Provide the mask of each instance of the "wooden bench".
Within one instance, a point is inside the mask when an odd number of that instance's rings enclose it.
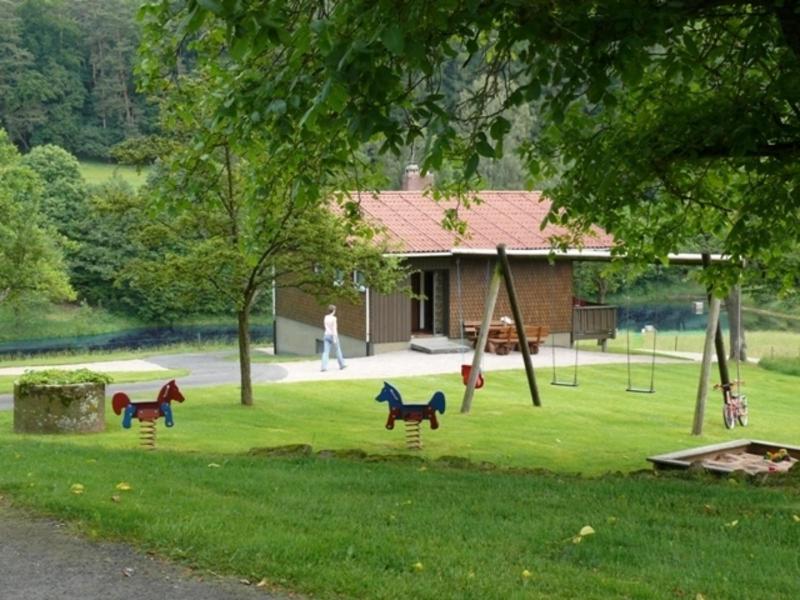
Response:
[[[487,345],[486,350],[501,355],[507,355],[510,351],[519,349],[519,340],[515,325],[503,325],[495,335],[490,335],[487,341]],[[531,354],[538,354],[540,346],[542,345],[549,334],[549,328],[545,326],[525,326],[525,335],[528,345]]]

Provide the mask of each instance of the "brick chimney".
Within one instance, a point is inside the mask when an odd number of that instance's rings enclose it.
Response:
[[[409,164],[405,169],[402,179],[402,185],[401,189],[404,191],[421,191],[433,185],[433,177],[430,173],[423,177],[421,174],[419,166],[415,164]]]

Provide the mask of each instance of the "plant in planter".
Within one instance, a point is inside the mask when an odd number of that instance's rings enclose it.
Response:
[[[105,431],[105,386],[112,381],[108,375],[83,369],[71,371],[51,369],[39,371],[28,371],[14,383],[14,431],[18,433],[81,433]]]

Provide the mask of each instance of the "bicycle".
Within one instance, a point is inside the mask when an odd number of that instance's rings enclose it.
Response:
[[[748,422],[748,407],[746,394],[734,394],[733,389],[734,385],[738,386],[743,383],[737,380],[726,384],[716,384],[713,389],[721,389],[723,392],[724,405],[723,403],[723,421],[727,429],[734,429],[737,419],[741,426],[747,426]]]

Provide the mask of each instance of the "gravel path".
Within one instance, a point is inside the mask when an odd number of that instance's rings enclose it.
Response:
[[[18,511],[0,505],[0,597],[7,600],[277,600],[287,596],[276,596],[254,585],[246,585],[230,578],[198,577],[188,570],[141,554],[124,544],[104,542],[92,542],[71,533],[67,527],[53,520],[34,519]]]

